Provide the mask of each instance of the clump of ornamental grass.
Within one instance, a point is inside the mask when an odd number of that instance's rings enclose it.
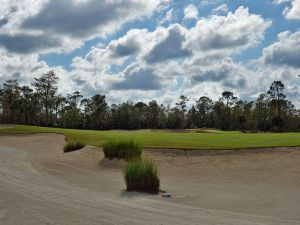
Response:
[[[142,149],[140,145],[136,142],[132,140],[121,140],[117,141],[113,140],[110,140],[106,142],[102,146],[105,157],[111,159],[115,158],[128,160],[131,159],[140,159],[141,157]]]
[[[75,151],[80,149],[86,146],[84,145],[86,144],[84,144],[80,142],[70,142],[66,143],[63,150],[64,150],[64,153]]]
[[[139,160],[133,160],[128,162],[125,167],[123,171],[124,177],[126,183],[127,189],[127,191],[135,191],[151,193],[158,193],[160,189],[160,181],[158,177],[158,171],[157,167],[153,161],[149,159],[141,159]]]

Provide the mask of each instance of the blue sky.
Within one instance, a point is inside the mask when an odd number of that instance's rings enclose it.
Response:
[[[4,4],[0,8],[0,81],[11,78],[18,78],[21,83],[30,84],[32,79],[46,71],[53,69],[61,79],[59,85],[62,93],[68,93],[78,90],[89,96],[97,93],[106,94],[110,102],[131,101],[148,101],[155,99],[164,103],[174,103],[180,94],[186,95],[193,101],[204,95],[217,99],[224,90],[232,90],[237,96],[251,101],[267,89],[273,80],[282,80],[286,87],[286,93],[292,100],[296,100],[300,94],[299,81],[296,76],[300,73],[300,0],[268,0],[264,1],[242,0],[238,1],[220,0],[211,1],[203,0],[178,1],[174,0],[126,0],[122,1],[74,0],[35,0],[15,1],[4,0]]]
[[[188,27],[194,24],[196,20],[184,21],[184,7],[189,4],[194,4],[199,9],[199,16],[204,17],[209,17],[214,9],[219,5],[226,4],[230,11],[235,11],[239,6],[243,5],[249,8],[250,12],[262,15],[265,19],[272,20],[274,24],[266,33],[265,38],[259,45],[244,52],[235,57],[236,60],[247,60],[261,56],[262,49],[266,46],[276,41],[277,34],[284,31],[289,30],[293,32],[298,30],[300,26],[300,20],[286,20],[282,14],[283,11],[287,4],[275,4],[271,1],[255,1],[251,0],[233,1],[214,1],[214,3],[209,3],[201,5],[201,1],[193,1],[172,1],[171,7],[175,9],[178,16],[173,22],[181,23]],[[70,65],[74,57],[85,55],[90,51],[92,47],[96,45],[100,42],[107,44],[112,40],[121,37],[127,33],[127,31],[133,28],[146,28],[150,30],[155,30],[158,20],[153,18],[157,17],[162,19],[167,10],[164,10],[154,16],[143,21],[134,21],[126,24],[117,32],[105,38],[97,38],[85,42],[84,46],[70,53],[54,54],[56,53],[43,54],[40,56],[40,60],[44,60],[51,66],[57,66],[62,65],[65,69],[70,70]],[[165,27],[171,24],[171,21],[163,24]]]

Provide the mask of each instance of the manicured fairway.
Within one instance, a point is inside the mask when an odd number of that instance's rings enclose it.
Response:
[[[31,133],[57,133],[64,134],[68,141],[79,141],[89,145],[101,146],[103,142],[109,139],[133,139],[139,142],[144,147],[167,148],[190,149],[227,149],[250,148],[264,147],[287,146],[300,146],[300,133],[264,133],[266,134],[257,133],[249,134],[251,133],[229,132],[216,131],[196,132],[182,132],[149,130],[127,131],[102,131],[80,130],[54,128],[38,127],[17,125],[13,128],[4,128],[0,129],[0,133],[18,133],[22,134]]]

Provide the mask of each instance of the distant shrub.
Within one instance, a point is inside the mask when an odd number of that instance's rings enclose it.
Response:
[[[118,141],[110,140],[103,144],[103,150],[105,157],[111,159],[115,158],[128,160],[131,159],[140,159],[141,157],[142,149],[140,145],[136,142],[132,140],[122,140]]]
[[[137,160],[129,161],[126,165],[123,172],[127,188],[127,191],[140,191],[150,193],[158,193],[159,191],[160,181],[158,177],[158,170],[155,164],[152,160],[146,159],[140,159],[142,160]]]
[[[85,145],[85,144],[78,142],[70,142],[66,144],[65,143],[64,150],[65,153],[75,151],[80,149],[86,146]]]
[[[272,131],[275,132],[283,132],[284,130],[284,120],[279,116],[274,116],[272,119]]]

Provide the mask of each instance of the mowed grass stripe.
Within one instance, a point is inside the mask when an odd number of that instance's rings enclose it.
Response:
[[[105,131],[83,130],[53,128],[29,126],[18,125],[12,128],[6,128],[0,129],[0,132],[5,133],[17,133],[21,134],[38,133],[57,133],[65,135],[68,141],[73,142],[80,142],[87,145],[101,146],[105,141],[113,139],[133,139],[142,145],[142,147],[165,148],[190,149],[234,149],[247,148],[287,146],[300,146],[300,133],[248,133],[216,131],[216,130],[205,132],[185,132],[181,133],[172,131],[148,130],[128,131]]]

